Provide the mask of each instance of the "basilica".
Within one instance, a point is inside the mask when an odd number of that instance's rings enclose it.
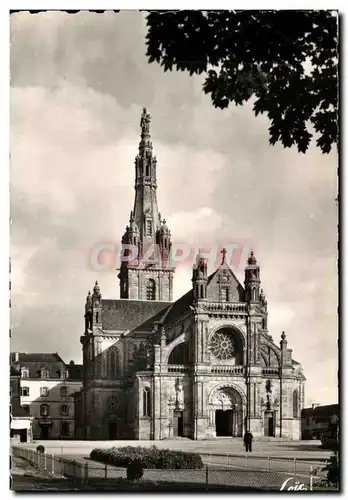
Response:
[[[157,161],[153,151],[150,132],[150,116],[144,108],[141,118],[141,137],[135,163],[135,199],[128,226],[122,238],[122,260],[119,271],[120,299],[104,299],[97,281],[92,293],[88,293],[85,306],[85,330],[80,339],[83,352],[83,388],[80,396],[81,438],[104,440],[123,439],[156,440],[186,437],[194,440],[213,439],[221,437],[240,437],[249,429],[256,439],[269,438],[300,439],[301,413],[304,403],[305,378],[300,364],[294,360],[284,331],[275,342],[268,330],[267,300],[261,287],[260,268],[255,255],[251,252],[245,266],[244,284],[239,282],[226,260],[226,251],[222,249],[220,265],[212,274],[208,274],[207,261],[202,250],[198,253],[192,269],[192,285],[185,295],[173,302],[174,263],[171,232],[159,213],[157,201]]]

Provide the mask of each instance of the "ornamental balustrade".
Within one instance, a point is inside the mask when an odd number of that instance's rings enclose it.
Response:
[[[211,373],[216,374],[227,374],[240,375],[244,375],[245,371],[244,367],[242,366],[226,366],[221,365],[217,366],[212,366],[211,369]]]
[[[225,312],[242,313],[246,313],[247,311],[247,304],[242,304],[236,303],[238,304],[228,303],[214,303],[206,302],[208,303],[204,303],[204,308],[209,311],[215,312]]]
[[[168,373],[187,373],[190,369],[190,367],[189,366],[181,365],[168,365]]]
[[[268,376],[270,375],[279,376],[279,369],[277,368],[262,368],[262,375]]]

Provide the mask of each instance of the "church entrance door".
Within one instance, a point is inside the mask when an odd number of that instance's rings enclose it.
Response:
[[[173,414],[173,437],[183,437],[183,411],[174,411]]]
[[[112,440],[116,440],[117,438],[118,433],[117,430],[117,422],[109,422],[109,439]]]
[[[274,413],[272,412],[265,412],[264,423],[264,433],[265,437],[274,437],[275,435],[275,422]]]
[[[216,410],[215,423],[216,421],[216,437],[225,437],[233,435],[233,410]]]

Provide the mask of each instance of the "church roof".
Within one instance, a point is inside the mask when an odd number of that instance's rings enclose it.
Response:
[[[193,299],[193,294],[192,290],[191,290],[181,297],[175,302],[167,303],[167,306],[153,316],[149,317],[146,321],[136,326],[133,330],[134,334],[141,331],[151,331],[154,323],[157,322],[164,326],[168,325],[184,315],[189,309],[189,307],[192,303]]]
[[[163,325],[169,325],[182,316],[189,310],[189,306],[193,303],[193,291],[191,290],[181,297],[169,307],[163,319]]]
[[[150,301],[140,300],[118,299],[114,300],[108,299],[102,299],[102,330],[116,330],[121,331],[134,329],[140,325],[144,324],[147,320],[156,316],[173,303],[171,302]],[[157,320],[152,319],[152,322]]]

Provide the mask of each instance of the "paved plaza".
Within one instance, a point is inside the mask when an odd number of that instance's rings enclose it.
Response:
[[[44,445],[46,453],[65,456],[80,455],[87,456],[95,448],[104,448],[130,446],[139,446],[148,447],[155,446],[162,449],[169,449],[195,452],[205,455],[245,455],[245,452],[242,439],[225,439],[221,439],[202,441],[195,441],[187,439],[152,441],[124,441],[120,440],[114,441],[36,441],[30,444],[25,443],[25,447],[35,449],[40,444]],[[320,441],[254,441],[252,455],[256,455],[276,457],[281,457],[291,459],[295,458],[305,460],[325,460],[331,456],[331,450],[322,450]]]

